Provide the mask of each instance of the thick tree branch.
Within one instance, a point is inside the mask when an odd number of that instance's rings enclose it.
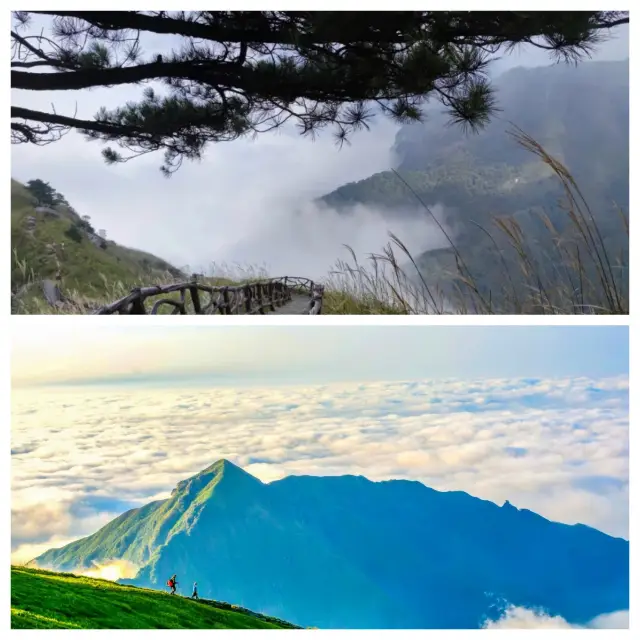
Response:
[[[11,106],[11,118],[21,118],[27,120],[53,124],[110,135],[121,135],[126,136],[145,135],[144,131],[134,127],[127,127],[98,121],[84,120],[52,113],[48,113],[25,108]]]
[[[176,19],[165,15],[161,17],[145,14],[135,11],[94,12],[88,11],[41,11],[33,12],[63,17],[71,17],[84,20],[100,28],[112,30],[128,29],[146,31],[161,34],[172,34],[218,42],[227,42],[248,43],[265,42],[276,44],[302,46],[320,43],[329,44],[333,43],[336,37],[334,33],[303,33],[287,25],[274,31],[267,22],[261,29],[250,23],[240,28],[230,25],[203,24],[198,22]],[[348,19],[348,14],[352,14],[356,19],[351,22],[355,25],[351,30],[345,29],[341,40],[352,42],[367,42],[375,38],[378,42],[401,43],[405,39],[401,33],[374,34],[372,29],[362,29],[362,23],[366,21],[366,12],[341,12],[342,18]],[[396,14],[399,18],[408,12],[385,12],[391,15]]]
[[[292,100],[303,98],[313,100],[335,100],[346,102],[376,97],[367,85],[358,86],[354,83],[345,82],[344,78],[321,79],[311,79],[297,85],[292,85],[292,78],[275,76],[266,79],[250,67],[240,67],[234,63],[185,61],[185,62],[157,62],[133,66],[98,69],[81,69],[66,73],[35,73],[16,71],[11,71],[11,87],[17,89],[41,91],[64,90],[80,90],[89,88],[139,83],[145,81],[169,78],[187,80],[211,86],[221,86],[240,89],[244,92],[258,96],[289,94]],[[392,97],[396,92],[392,92],[388,97]]]
[[[79,69],[70,73],[53,74],[12,71],[11,76],[11,88],[30,90],[79,90],[99,86],[113,86],[123,84],[131,84],[143,81],[171,77],[202,81],[208,76],[207,71],[191,62],[165,63],[153,63],[131,66],[99,69]],[[221,82],[225,76],[219,75],[217,79]],[[215,64],[217,71],[222,65]]]
[[[165,150],[165,170],[170,172],[185,159],[201,158],[207,143],[234,140],[245,133],[273,129],[295,118],[303,135],[329,125],[335,125],[339,139],[367,124],[368,106],[378,104],[383,114],[401,122],[421,120],[423,103],[431,97],[441,101],[453,120],[474,128],[484,126],[497,109],[485,72],[488,56],[528,42],[575,61],[604,39],[600,32],[629,22],[628,12],[546,12],[402,11],[390,12],[183,11],[163,12],[117,11],[44,11],[52,16],[51,39],[41,35],[20,36],[20,30],[28,25],[27,11],[12,34],[11,87],[31,91],[69,91],[161,81],[162,91],[146,85],[141,97],[110,110],[101,108],[93,121],[18,107],[12,108],[12,131],[12,140],[37,144],[50,140],[52,131],[77,129],[91,138],[112,142],[135,155],[161,149]],[[138,39],[141,33],[172,34],[181,42],[172,48],[152,52],[154,63],[139,60]],[[103,153],[108,162],[125,161],[114,151],[106,148]],[[54,73],[42,73],[41,66],[49,66]]]

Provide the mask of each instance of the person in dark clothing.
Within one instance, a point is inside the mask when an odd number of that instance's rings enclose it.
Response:
[[[197,582],[194,582],[193,586],[193,590],[191,598],[194,599],[198,600],[199,599],[198,595],[197,586]]]
[[[168,583],[167,583],[171,590],[170,595],[174,595],[176,592],[177,582],[176,578],[176,574],[175,574],[169,579]]]

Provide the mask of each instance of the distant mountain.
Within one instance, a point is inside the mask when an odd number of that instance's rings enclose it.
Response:
[[[436,104],[428,110],[425,124],[413,123],[400,127],[393,149],[396,169],[425,204],[433,207],[437,204],[458,248],[483,289],[498,293],[503,283],[502,264],[495,255],[494,244],[481,227],[493,233],[513,273],[520,271],[516,255],[510,249],[508,239],[496,230],[492,222],[493,217],[513,216],[521,227],[526,240],[533,244],[541,239],[541,263],[550,263],[549,255],[555,255],[548,230],[536,214],[546,212],[558,233],[573,233],[573,224],[557,202],[564,193],[558,179],[545,164],[506,133],[514,124],[532,137],[550,154],[569,169],[589,205],[609,251],[623,262],[628,259],[628,234],[615,207],[629,211],[629,64],[627,60],[615,62],[582,62],[577,66],[562,64],[545,67],[511,69],[493,81],[500,111],[480,134],[467,133],[460,127],[450,125],[441,105]],[[320,199],[320,203],[347,213],[357,204],[369,205],[393,215],[430,218],[416,197],[392,171],[384,171],[359,182],[346,184]],[[417,257],[424,273],[437,280],[435,274],[456,268],[452,250],[447,247]],[[425,234],[433,228],[425,224]]]
[[[116,559],[123,559],[141,566],[132,584],[163,589],[167,578],[175,572],[184,585],[197,580],[202,596],[231,602],[305,626],[332,628],[476,628],[488,617],[498,617],[500,603],[543,608],[573,623],[583,623],[600,614],[629,608],[629,543],[582,525],[570,526],[549,521],[530,511],[481,500],[462,492],[437,492],[417,482],[403,481],[372,482],[361,476],[321,477],[291,476],[267,485],[223,459],[189,479],[179,483],[170,497],[124,513],[92,535],[41,555],[33,563],[39,567],[74,572]]]
[[[551,174],[532,155],[521,148],[505,133],[513,124],[528,133],[551,154],[566,165],[587,191],[598,191],[598,197],[605,200],[615,199],[620,205],[628,207],[629,157],[629,61],[614,62],[583,62],[577,66],[561,64],[545,67],[510,69],[493,82],[500,111],[479,134],[468,133],[458,126],[451,126],[442,106],[436,103],[428,109],[425,123],[409,123],[399,129],[392,152],[396,159],[395,167],[429,204],[442,203],[448,206],[469,208],[471,197],[482,199],[468,214],[481,215],[483,206],[495,204],[495,213],[508,212],[544,203],[545,193],[552,186],[539,187]],[[417,205],[415,198],[390,172],[382,172],[359,182],[344,185],[320,200],[340,210],[357,203],[382,205],[391,209]]]

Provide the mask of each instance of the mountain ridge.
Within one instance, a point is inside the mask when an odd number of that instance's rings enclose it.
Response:
[[[432,219],[421,203],[432,209],[439,223],[446,228],[481,294],[500,306],[508,296],[504,293],[506,269],[513,280],[511,287],[524,294],[533,284],[521,276],[519,256],[507,234],[497,229],[495,221],[515,220],[544,286],[553,288],[557,269],[574,268],[569,264],[561,264],[554,245],[580,243],[581,236],[566,209],[564,187],[547,163],[525,148],[508,131],[517,135],[516,127],[537,142],[550,156],[564,165],[576,182],[585,199],[611,261],[627,266],[629,255],[628,228],[619,213],[629,211],[629,61],[586,61],[575,67],[568,65],[510,69],[492,81],[501,111],[478,134],[467,134],[458,127],[447,126],[446,116],[435,107],[428,110],[425,122],[402,125],[391,148],[393,167],[357,182],[347,183],[319,198],[320,211],[334,209],[346,216],[367,206],[387,220],[392,230],[395,219],[425,219],[425,246],[439,246],[413,255],[418,270],[431,290],[442,290],[448,298],[458,298],[453,275],[460,272],[455,251],[431,223]],[[621,267],[617,286],[628,295],[628,271]],[[586,281],[596,278],[593,266],[586,260]],[[430,241],[429,235],[441,238],[441,242]],[[588,251],[580,244],[583,259]]]
[[[211,596],[303,625],[336,628],[463,628],[479,626],[492,607],[486,592],[498,594],[514,605],[544,607],[572,622],[583,623],[602,613],[628,608],[628,542],[588,527],[556,523],[506,501],[503,507],[460,491],[440,492],[415,481],[397,480],[374,482],[362,476],[290,476],[265,484],[229,461],[221,460],[178,484],[169,498],[123,514],[88,537],[37,557],[36,566],[66,571],[121,558],[138,566],[138,574],[122,583],[158,588],[174,573],[188,581],[197,580],[205,597]],[[462,612],[451,603],[465,602]],[[598,567],[588,561],[597,558]]]

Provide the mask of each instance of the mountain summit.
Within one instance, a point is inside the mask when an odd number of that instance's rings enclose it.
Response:
[[[139,566],[137,575],[126,583],[163,589],[167,578],[176,572],[181,589],[197,580],[201,596],[233,603],[306,626],[333,628],[474,628],[499,615],[499,603],[541,608],[580,625],[601,614],[629,608],[629,543],[625,540],[614,538],[588,527],[559,524],[506,502],[502,507],[461,492],[438,492],[417,482],[398,480],[375,482],[356,476],[323,477],[291,476],[266,485],[227,460],[221,460],[176,486],[169,498],[126,512],[90,536],[36,557],[35,565],[56,570],[79,571],[120,559]]]
[[[199,495],[203,490],[205,493],[198,496],[200,500],[205,500],[213,495],[213,491],[217,486],[220,491],[219,485],[224,482],[225,489],[233,485],[236,489],[242,486],[248,488],[257,485],[261,485],[262,482],[236,465],[225,459],[220,459],[191,478],[178,483],[176,487],[172,492],[172,495],[186,491],[189,495],[193,496],[196,491]]]

